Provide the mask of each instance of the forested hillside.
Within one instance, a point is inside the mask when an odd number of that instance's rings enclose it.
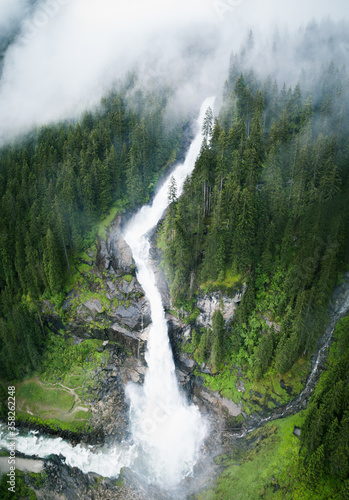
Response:
[[[270,369],[285,373],[301,355],[311,353],[324,328],[330,294],[348,264],[349,187],[348,182],[349,141],[348,74],[344,67],[337,67],[333,61],[322,67],[318,77],[313,73],[303,72],[300,82],[293,87],[281,86],[270,77],[262,80],[254,70],[245,67],[246,51],[239,56],[233,56],[225,90],[223,106],[213,124],[208,112],[204,130],[205,142],[191,179],[187,180],[182,197],[176,200],[174,185],[170,195],[171,205],[162,229],[160,244],[164,250],[164,259],[174,304],[179,308],[190,309],[198,292],[219,289],[232,292],[247,283],[247,291],[228,332],[217,327],[205,333],[196,332],[193,341],[199,359],[208,361],[217,371],[223,362],[245,364],[257,380]],[[270,322],[274,322],[281,327],[275,329]]]
[[[79,254],[96,236],[95,226],[105,215],[112,204],[118,203],[120,208],[132,208],[147,201],[161,172],[176,158],[182,136],[182,124],[179,119],[168,115],[166,106],[171,93],[167,90],[143,91],[133,75],[128,80],[104,98],[97,112],[86,112],[79,122],[44,126],[11,145],[5,146],[0,150],[0,197],[1,201],[0,242],[0,378],[17,378],[37,367],[45,345],[45,335],[41,315],[41,302],[43,298],[55,297],[56,302],[63,300],[65,284],[72,272],[72,257]]]
[[[349,270],[349,87],[348,70],[335,58],[319,65],[315,63],[317,48],[306,44],[297,46],[312,58],[312,70],[302,70],[298,83],[293,86],[282,84],[271,76],[263,77],[247,64],[249,51],[253,51],[253,36],[251,32],[247,43],[240,54],[232,56],[222,106],[214,119],[212,111],[208,110],[203,130],[204,143],[192,177],[186,181],[183,193],[178,199],[174,181],[169,192],[170,206],[159,234],[158,244],[163,251],[163,264],[169,280],[173,306],[192,326],[190,343],[182,344],[201,366],[198,370],[211,389],[221,391],[221,395],[238,400],[234,375],[237,370],[254,390],[275,379],[301,377],[300,369],[310,358],[327,324],[329,300],[334,287],[343,281],[342,273]],[[324,373],[305,413],[301,436],[302,446],[292,445],[299,455],[280,455],[280,470],[276,480],[282,498],[294,498],[294,494],[307,498],[348,498],[348,459],[347,329],[349,318],[344,318],[335,331],[335,341],[329,360],[328,371]],[[195,319],[199,313],[195,301],[206,293],[219,291],[230,296],[246,290],[230,324],[225,326],[220,308],[212,315],[212,328],[197,328]],[[225,487],[231,493],[237,485],[233,467],[218,480],[215,498],[220,498]],[[270,491],[276,492],[272,482]]]

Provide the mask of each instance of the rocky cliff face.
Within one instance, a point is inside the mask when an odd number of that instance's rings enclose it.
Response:
[[[76,280],[73,288],[66,298],[62,306],[64,313],[64,322],[55,314],[51,305],[46,302],[44,309],[49,322],[57,330],[62,329],[79,339],[98,338],[115,342],[136,358],[143,357],[150,321],[150,306],[142,288],[135,276],[135,269],[130,249],[122,237],[121,230],[122,218],[118,216],[109,229],[106,241],[99,239],[96,245],[86,252],[88,258],[82,261],[78,271],[81,275]]]
[[[233,419],[243,413],[241,407],[233,402],[220,396],[219,392],[213,392],[204,386],[200,373],[210,373],[210,366],[203,365],[199,366],[192,358],[191,356],[182,350],[182,346],[191,338],[193,329],[198,329],[202,327],[212,327],[212,316],[215,310],[219,308],[222,312],[225,322],[227,328],[232,320],[232,319],[237,306],[241,300],[245,289],[231,298],[223,294],[216,293],[199,296],[196,303],[200,312],[195,321],[190,326],[167,312],[167,317],[169,329],[169,335],[176,365],[177,378],[189,397],[197,405],[204,414],[210,415],[214,422],[214,427],[226,427],[229,422],[229,428],[241,426],[241,421],[239,424],[233,423]]]
[[[199,367],[195,361],[187,353],[182,351],[182,345],[191,338],[193,329],[212,328],[212,314],[219,309],[222,313],[226,327],[229,327],[238,306],[246,289],[246,284],[232,297],[220,292],[207,293],[199,295],[196,300],[196,306],[199,312],[194,322],[187,325],[183,319],[179,319],[169,312],[172,308],[169,286],[164,272],[161,267],[162,251],[156,246],[158,231],[161,225],[161,220],[151,236],[152,245],[150,252],[151,262],[164,307],[167,312],[166,317],[168,324],[168,331],[176,367],[177,380],[188,396],[212,422],[214,428],[226,427],[228,421],[231,428],[232,419],[242,414],[241,407],[221,396],[218,392],[214,393],[204,386],[202,378],[193,372],[201,371],[209,373],[209,367],[203,366]],[[241,426],[237,423],[232,425]]]
[[[72,336],[76,343],[86,339],[97,338],[104,340],[102,350],[109,351],[108,362],[95,370],[92,376],[94,383],[93,389],[87,398],[92,414],[91,423],[97,434],[96,445],[113,441],[120,441],[128,436],[128,407],[125,395],[125,387],[128,382],[143,383],[146,370],[144,355],[150,323],[150,305],[136,276],[134,264],[130,250],[122,236],[122,217],[117,217],[108,230],[106,241],[99,240],[96,245],[87,251],[80,266],[80,278],[75,280],[75,285],[63,302],[64,318],[59,317],[50,303],[46,302],[45,309],[47,320],[57,331],[63,329]],[[193,400],[211,423],[212,435],[206,444],[208,456],[217,453],[217,433],[227,427],[227,423],[241,413],[241,408],[204,387],[201,378],[194,375],[194,370],[198,367],[195,361],[181,351],[180,344],[191,336],[191,329],[211,326],[212,314],[219,306],[228,325],[242,296],[243,290],[232,298],[217,293],[201,295],[198,299],[197,305],[200,312],[194,324],[188,325],[167,312],[168,327],[174,355],[178,380],[189,399]],[[57,493],[62,492],[68,498],[85,487],[90,490],[96,478],[92,475],[85,476],[58,463],[53,466],[54,475],[50,487],[57,481]],[[150,255],[165,309],[169,311],[171,304],[168,284],[160,265],[162,252],[153,244]],[[115,483],[98,483],[95,493],[104,498],[120,498],[127,498],[135,481],[131,478],[129,486],[125,470],[123,488],[118,488]],[[67,480],[67,488],[62,484]]]
[[[97,443],[109,439],[121,441],[127,435],[128,421],[128,408],[125,396],[125,386],[128,382],[143,383],[146,367],[144,356],[150,321],[150,306],[142,288],[136,277],[135,268],[130,249],[122,237],[123,218],[118,216],[108,229],[106,241],[101,239],[84,254],[74,276],[74,286],[65,299],[62,306],[64,317],[55,311],[54,305],[46,301],[43,306],[46,321],[54,331],[69,334],[75,343],[94,338],[105,340],[102,348],[108,362],[100,367],[96,366],[91,374],[93,390],[86,394],[85,401],[89,406],[92,413],[91,425],[98,433]]]
[[[232,298],[224,294],[225,293],[216,292],[199,296],[196,302],[196,305],[200,312],[196,320],[196,326],[199,327],[212,328],[212,315],[217,310],[221,310],[226,326],[232,321],[236,308],[241,301],[242,297],[246,290],[246,285],[243,285],[242,289],[237,292]]]

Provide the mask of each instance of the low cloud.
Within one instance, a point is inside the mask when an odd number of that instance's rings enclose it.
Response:
[[[28,0],[1,0],[0,7],[0,38],[2,38],[8,34],[16,25],[23,16],[28,12],[29,2]]]
[[[82,110],[95,104],[114,81],[129,71],[140,70],[143,81],[159,80],[178,83],[178,102],[195,103],[206,94],[220,91],[227,69],[230,51],[238,49],[248,27],[253,27],[256,31],[271,33],[276,22],[283,32],[286,19],[290,28],[313,17],[320,19],[329,14],[334,18],[340,19],[348,9],[344,1],[324,2],[310,2],[305,6],[300,2],[277,2],[273,0],[178,0],[174,1],[144,0],[48,0],[35,2],[30,12],[28,0],[2,0],[0,11],[0,28],[20,22],[20,30],[14,42],[6,51],[0,87],[0,141],[33,125],[76,116]]]

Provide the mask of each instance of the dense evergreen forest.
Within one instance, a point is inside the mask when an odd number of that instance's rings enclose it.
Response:
[[[166,106],[171,92],[165,89],[152,92],[141,90],[134,76],[130,76],[126,82],[103,99],[96,113],[86,112],[79,122],[44,126],[10,145],[2,147],[0,151],[0,191],[1,207],[0,232],[0,378],[17,379],[38,366],[45,344],[45,332],[41,315],[41,302],[43,298],[55,297],[58,302],[64,298],[64,287],[71,270],[71,257],[85,248],[92,229],[104,216],[112,204],[119,200],[120,206],[131,208],[147,201],[160,174],[176,156],[182,136],[182,125],[178,119],[169,117]]]
[[[307,409],[306,418],[302,430],[302,437],[308,453],[306,459],[307,476],[311,486],[315,484],[320,476],[326,473],[337,477],[342,483],[340,499],[348,498],[349,492],[349,408],[348,389],[349,361],[349,317],[347,316],[338,323],[335,332],[335,338],[328,361],[328,367],[316,387]]]
[[[221,359],[238,359],[251,365],[257,378],[262,376],[272,364],[279,373],[286,372],[302,353],[312,351],[324,327],[330,293],[348,264],[348,130],[348,76],[346,70],[337,68],[333,63],[323,69],[322,79],[311,90],[303,91],[301,83],[290,89],[284,85],[280,90],[270,77],[261,82],[253,71],[242,72],[235,57],[226,86],[223,107],[211,130],[210,110],[206,117],[205,140],[192,177],[186,183],[183,194],[177,201],[172,189],[170,206],[161,235],[164,248],[165,265],[171,284],[172,297],[177,306],[189,306],[198,288],[217,287],[229,275],[235,289],[247,282],[247,291],[239,308],[232,328],[221,340]],[[199,340],[203,358],[210,359],[212,337]],[[267,317],[282,326],[279,332],[266,325]]]
[[[177,199],[175,183],[171,187],[169,198],[171,203],[160,233],[158,244],[163,250],[164,266],[170,282],[173,302],[177,309],[190,312],[189,321],[195,317],[195,299],[197,294],[217,290],[233,295],[246,284],[246,292],[230,326],[225,329],[221,311],[215,311],[212,320],[212,329],[194,330],[191,341],[196,361],[208,364],[217,377],[223,367],[241,366],[255,381],[276,373],[282,376],[301,357],[310,357],[327,323],[329,299],[335,285],[341,283],[343,272],[348,270],[349,260],[349,82],[347,68],[330,60],[302,73],[298,83],[291,87],[279,83],[270,76],[263,79],[246,64],[248,51],[253,49],[253,33],[241,54],[232,55],[228,78],[225,84],[223,105],[214,121],[212,111],[208,110],[203,131],[204,143],[191,179],[187,179],[182,196]],[[307,414],[302,436],[308,453],[305,467],[298,474],[306,474],[310,487],[324,471],[345,481],[349,478],[347,371],[347,321],[330,368],[313,398]],[[341,498],[346,498],[346,484]]]

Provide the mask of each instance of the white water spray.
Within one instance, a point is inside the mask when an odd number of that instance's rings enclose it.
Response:
[[[122,467],[128,467],[136,470],[150,482],[154,481],[166,488],[174,487],[185,477],[191,473],[199,455],[201,445],[207,433],[207,426],[197,407],[188,403],[184,395],[179,390],[175,374],[175,368],[167,332],[167,325],[159,291],[156,286],[154,274],[150,268],[148,260],[150,244],[145,234],[158,223],[168,204],[168,191],[172,174],[177,184],[177,195],[181,194],[186,177],[193,171],[201,146],[203,137],[201,131],[206,110],[213,107],[214,98],[208,98],[202,105],[198,122],[198,132],[190,147],[184,162],[177,166],[158,192],[151,206],[145,206],[131,220],[125,230],[125,238],[131,248],[138,270],[138,278],[151,304],[152,323],[149,335],[146,357],[148,368],[143,387],[135,384],[129,384],[127,388],[130,405],[133,444],[125,443],[112,447],[105,446],[94,453],[93,447],[80,445],[74,447],[69,443],[60,438],[51,438],[31,432],[26,436],[17,435],[16,440],[16,449],[24,454],[47,458],[50,454],[62,455],[68,465],[78,467],[85,473],[95,472],[105,477],[117,477]],[[8,448],[7,433],[5,426],[0,426],[0,447]]]
[[[131,249],[137,268],[137,276],[150,302],[152,323],[149,335],[146,356],[148,367],[143,387],[130,383],[126,391],[130,401],[132,432],[134,442],[140,450],[139,471],[163,486],[173,486],[179,483],[182,478],[190,474],[197,459],[200,447],[207,433],[207,426],[196,405],[189,405],[178,387],[171,347],[169,343],[166,320],[160,294],[156,284],[155,277],[149,263],[150,244],[147,234],[158,222],[168,205],[168,193],[171,180],[169,177],[156,195],[151,206],[145,206],[134,216],[125,229],[124,237]],[[202,144],[202,125],[206,111],[209,106],[213,107],[214,98],[208,98],[202,105],[198,122],[199,129],[183,164],[178,165],[172,174],[176,182],[178,195],[181,194],[185,180],[192,172]]]
[[[47,458],[53,454],[64,457],[65,463],[72,467],[77,467],[85,473],[92,472],[99,474],[104,477],[117,477],[122,467],[131,467],[137,455],[137,451],[135,447],[127,444],[112,446],[111,447],[105,446],[101,448],[96,452],[93,450],[94,446],[88,446],[79,444],[74,447],[67,441],[61,438],[54,438],[41,435],[35,431],[25,435],[16,435],[15,442],[16,451],[24,454],[28,456],[36,456],[43,459]],[[13,441],[13,436],[9,437],[6,426],[0,424],[0,448],[8,449],[9,443]]]

